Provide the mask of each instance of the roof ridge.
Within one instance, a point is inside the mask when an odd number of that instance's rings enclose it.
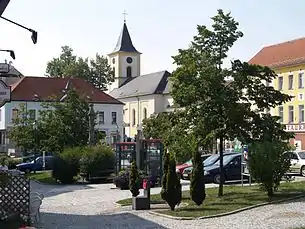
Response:
[[[273,47],[283,45],[289,43],[290,43],[301,40],[305,40],[305,36],[303,37],[302,37],[286,41],[270,45],[262,47],[265,48]]]

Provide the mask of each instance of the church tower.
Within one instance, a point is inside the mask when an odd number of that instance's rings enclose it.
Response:
[[[112,91],[112,90],[120,87],[123,83],[132,78],[140,75],[140,60],[141,52],[137,51],[132,42],[129,32],[127,28],[126,21],[124,20],[123,28],[120,35],[115,48],[112,53],[108,54],[110,66],[112,67],[115,73],[115,81],[108,85],[108,92]]]

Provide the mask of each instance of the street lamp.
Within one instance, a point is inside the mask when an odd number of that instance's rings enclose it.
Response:
[[[0,0],[0,17],[2,15],[10,1],[11,0]]]
[[[9,22],[18,26],[31,32],[31,38],[34,44],[38,43],[37,42],[37,37],[38,35],[37,31],[34,30],[30,28],[28,28],[20,24],[13,21],[2,16],[0,16],[0,18],[1,18]],[[1,8],[0,9],[0,14],[1,12]],[[0,15],[2,15],[1,13]],[[1,7],[1,4],[0,6]]]
[[[15,60],[15,54],[13,50],[8,50],[0,49],[1,52],[9,52],[11,57],[11,58]]]

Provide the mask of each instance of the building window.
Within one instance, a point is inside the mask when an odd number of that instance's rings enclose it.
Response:
[[[143,119],[147,119],[147,109],[145,107],[143,110]]]
[[[294,107],[290,105],[288,111],[289,109],[289,123],[293,123],[294,121]]]
[[[117,122],[117,113],[116,112],[112,112],[112,124],[116,124]]]
[[[299,105],[299,123],[304,123],[304,105]]]
[[[113,71],[114,76],[115,74],[115,67],[113,67],[112,69]]]
[[[15,121],[18,117],[19,110],[17,109],[12,109],[12,121]]]
[[[136,124],[136,113],[135,109],[132,109],[132,126],[135,126]]]
[[[36,119],[36,110],[32,109],[31,109],[28,111],[29,119],[34,120]]]
[[[299,73],[299,80],[298,85],[299,83],[299,88],[302,88],[300,89],[304,88],[304,73],[302,72],[303,73]]]
[[[102,111],[101,110],[98,114],[98,124],[104,124],[104,112]]]
[[[283,78],[284,77],[280,76],[278,78],[278,90],[282,90],[283,88]]]
[[[288,85],[288,90],[292,90],[293,88],[293,75],[289,75],[288,78],[288,82],[289,80]]]
[[[280,106],[279,109],[279,114],[280,120],[278,121],[282,123],[284,118],[283,106]]]
[[[127,78],[131,78],[132,76],[132,70],[131,66],[128,66],[126,69]]]

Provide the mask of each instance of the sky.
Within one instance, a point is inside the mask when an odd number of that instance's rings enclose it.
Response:
[[[125,9],[128,14],[126,18],[129,31],[134,45],[138,51],[142,52],[141,74],[151,73],[162,70],[172,71],[175,67],[171,57],[177,54],[178,49],[187,48],[196,33],[197,24],[211,26],[211,17],[217,13],[217,9],[222,9],[226,12],[230,11],[232,15],[239,23],[240,30],[244,33],[244,37],[239,40],[229,52],[228,60],[238,59],[247,61],[264,46],[299,38],[305,36],[305,27],[304,18],[305,0],[288,1],[280,0],[246,0],[215,0],[211,1],[203,0],[157,0],[151,1],[133,0],[12,0],[2,16],[3,16],[38,31],[38,42],[35,46],[30,39],[31,33],[0,18],[0,49],[14,49],[16,56],[16,60],[12,60],[8,53],[0,52],[0,62],[6,61],[13,61],[13,65],[22,73],[27,76],[44,76],[47,62],[61,53],[61,46],[66,45],[72,47],[76,55],[84,57],[94,57],[96,53],[106,55],[111,52],[114,48],[123,25],[123,13]]]

